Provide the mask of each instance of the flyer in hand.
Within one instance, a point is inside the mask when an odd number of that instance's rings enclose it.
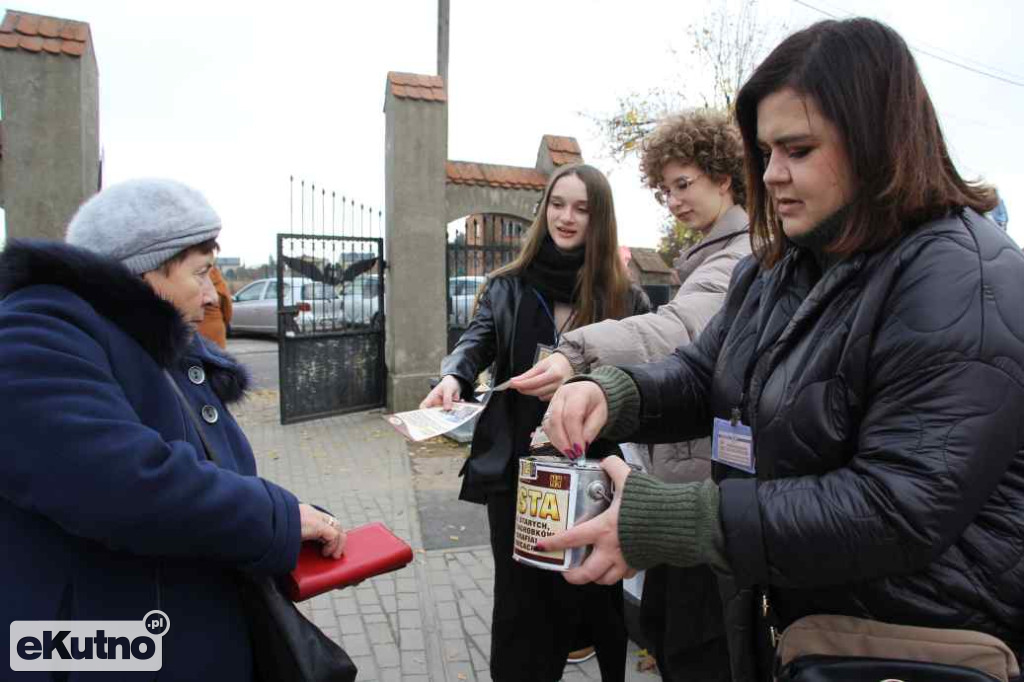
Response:
[[[384,417],[394,428],[407,438],[413,441],[419,441],[444,434],[467,422],[479,414],[485,406],[477,403],[460,403],[453,403],[453,410],[447,411],[440,407],[436,407],[391,414]]]

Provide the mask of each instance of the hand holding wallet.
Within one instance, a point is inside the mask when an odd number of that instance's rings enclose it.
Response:
[[[400,569],[412,561],[413,555],[411,547],[391,532],[383,523],[375,522],[346,531],[345,551],[340,559],[325,558],[321,554],[319,544],[314,542],[303,543],[296,568],[282,580],[282,586],[292,600],[298,602],[328,591],[353,585],[371,577]]]

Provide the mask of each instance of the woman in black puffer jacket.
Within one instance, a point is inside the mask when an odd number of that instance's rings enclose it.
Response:
[[[737,117],[746,145],[755,258],[736,267],[725,307],[696,341],[661,363],[599,370],[585,380],[564,386],[552,401],[549,433],[555,446],[600,435],[625,440],[668,442],[711,434],[721,446],[713,482],[669,486],[627,471],[619,461],[605,464],[623,491],[610,512],[544,546],[597,543],[597,551],[569,580],[602,582],[659,562],[686,565],[706,563],[732,574],[739,587],[768,598],[781,627],[809,614],[843,614],[899,624],[978,630],[1005,640],[1019,656],[1024,648],[1024,376],[1024,255],[1008,237],[981,215],[996,204],[991,189],[964,181],[951,162],[932,106],[907,46],[893,30],[872,20],[826,21],[790,36],[761,64],[737,96]],[[734,672],[740,679],[764,679],[736,643],[753,610],[730,611]],[[752,435],[750,446],[725,436],[729,431]]]

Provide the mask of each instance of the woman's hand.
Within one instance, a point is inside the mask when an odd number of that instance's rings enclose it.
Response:
[[[573,376],[573,370],[565,355],[555,352],[540,361],[527,371],[511,379],[510,387],[525,395],[535,396],[544,401],[550,400],[555,393],[567,380]]]
[[[542,427],[555,448],[564,453],[572,452],[578,457],[583,455],[606,424],[608,416],[607,401],[604,393],[598,384],[591,381],[581,381],[562,386],[555,394],[542,422]]]
[[[619,513],[623,488],[631,469],[621,458],[612,456],[604,459],[601,463],[602,468],[612,480],[615,492],[613,500],[609,508],[598,516],[566,531],[538,542],[538,549],[548,551],[593,545],[593,550],[583,564],[564,573],[565,579],[574,585],[594,582],[605,585],[613,584],[624,578],[632,577],[637,571],[628,566],[621,550],[618,532]]]
[[[451,410],[454,402],[461,402],[461,386],[458,380],[452,375],[446,375],[430,392],[420,404],[420,409],[441,406],[446,410]]]
[[[337,519],[307,504],[299,504],[301,541],[313,540],[322,543],[322,556],[337,559],[342,556],[346,539],[346,535]]]

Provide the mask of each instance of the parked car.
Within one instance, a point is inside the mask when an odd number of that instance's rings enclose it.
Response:
[[[486,282],[486,276],[455,276],[449,278],[448,285],[449,309],[449,327],[466,328],[472,318],[475,308],[476,298]]]
[[[284,281],[283,305],[287,307],[294,306],[295,312],[286,322],[291,329],[306,331],[329,329],[334,326],[341,308],[341,298],[335,287],[303,278],[291,278]],[[235,294],[231,327],[231,333],[277,334],[277,294],[278,290],[276,277],[254,281]]]
[[[382,328],[383,319],[380,313],[381,288],[380,275],[367,273],[356,277],[353,281],[343,284],[341,288],[339,313],[338,318],[339,323],[348,326],[369,326],[375,328]]]

